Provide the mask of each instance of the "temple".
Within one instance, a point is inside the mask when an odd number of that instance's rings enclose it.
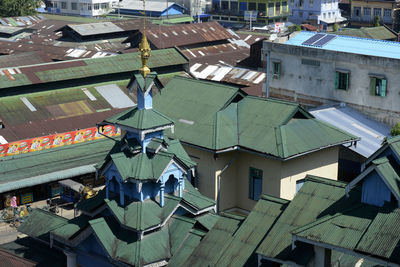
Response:
[[[172,120],[152,107],[152,86],[162,87],[156,73],[149,70],[146,63],[151,53],[145,35],[139,47],[142,60],[142,67],[138,73],[134,74],[128,85],[130,90],[137,89],[138,105],[105,120],[98,126],[111,125],[121,129],[121,139],[115,140],[115,144],[103,161],[97,165],[97,174],[105,177],[106,185],[95,197],[79,202],[76,208],[82,213],[70,221],[43,211],[36,210],[21,227],[21,231],[33,236],[36,222],[58,220],[58,225],[49,230],[48,241],[51,246],[62,249],[67,256],[67,266],[112,266],[116,265],[143,266],[154,264],[158,266],[166,265],[174,257],[184,257],[190,249],[194,249],[194,244],[199,242],[216,220],[214,201],[203,196],[191,185],[190,180],[196,163],[191,160],[178,140],[169,140],[164,134],[164,130],[175,127]],[[184,244],[190,241],[189,245]]]

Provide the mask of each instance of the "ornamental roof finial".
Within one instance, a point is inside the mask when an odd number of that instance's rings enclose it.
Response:
[[[139,73],[141,73],[143,77],[147,77],[145,76],[150,73],[150,70],[147,65],[149,57],[150,57],[151,53],[151,49],[146,36],[146,17],[145,0],[143,0],[144,17],[144,21],[142,37],[138,50],[141,54],[142,67],[139,69]]]

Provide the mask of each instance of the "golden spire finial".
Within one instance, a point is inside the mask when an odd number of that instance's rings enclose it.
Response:
[[[151,53],[151,49],[149,43],[148,43],[145,30],[146,30],[146,17],[145,0],[143,0],[144,18],[144,23],[142,37],[140,44],[138,49],[141,54],[142,67],[139,70],[143,77],[147,77],[145,76],[150,73],[150,70],[147,65],[149,57],[150,57]]]

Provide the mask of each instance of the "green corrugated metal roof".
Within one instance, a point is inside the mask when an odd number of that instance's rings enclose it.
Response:
[[[50,212],[45,211],[41,209],[34,209],[32,213],[28,217],[24,218],[23,223],[18,227],[18,231],[28,235],[35,238],[40,239],[44,241],[49,242],[49,232],[53,230],[63,226],[67,224],[68,220],[66,218],[58,216]]]
[[[212,213],[207,213],[207,214],[197,217],[196,220],[199,223],[208,230],[209,230],[214,226],[216,222],[219,218],[220,217],[216,214]]]
[[[289,202],[289,201],[265,195],[263,194],[251,212],[234,235],[229,244],[225,249],[220,258],[215,262],[215,266],[245,266],[243,265],[252,266],[257,265],[257,260],[254,251],[265,236],[285,209]]]
[[[177,262],[177,266],[212,266],[225,250],[225,248],[240,225],[242,220],[235,219],[226,215],[220,217],[213,227],[203,239],[190,256],[183,262]]]
[[[43,83],[52,82],[64,81],[72,79],[77,79],[103,75],[137,71],[141,66],[141,61],[138,53],[127,53],[122,55],[118,55],[101,58],[96,58],[77,60],[83,62],[83,66],[74,67],[68,66],[65,62],[55,63],[46,63],[24,67],[20,67],[21,72],[24,73],[24,68],[29,68],[33,66],[37,66],[50,70],[37,71],[33,72]],[[148,66],[151,69],[177,65],[188,64],[188,60],[174,48],[166,49],[152,51],[152,55],[149,59]],[[25,74],[14,74],[15,80],[8,80],[6,76],[0,76],[0,88],[5,88],[23,85],[28,85],[32,84]],[[61,68],[57,68],[57,64],[60,64]]]
[[[201,240],[205,234],[205,233],[201,234],[201,232],[199,235],[199,231],[194,231],[189,233],[184,241],[180,246],[180,247],[173,256],[168,263],[170,267],[171,266],[179,266],[181,263],[186,261],[187,259],[193,252],[197,247]]]
[[[114,200],[105,200],[109,209],[114,215],[122,225],[138,231],[143,231],[148,229],[159,225],[165,221],[173,212],[177,208],[179,203],[181,199],[177,197],[166,194],[165,199],[164,207],[162,207],[156,202],[150,199],[148,199],[142,202],[138,201],[135,201],[124,207],[119,206],[119,204]]]
[[[175,136],[182,141],[192,143],[204,147],[215,147],[214,134],[214,122],[216,114],[237,92],[238,88],[230,86],[198,80],[190,79],[179,77],[174,77],[166,86],[162,93],[162,97],[153,96],[153,106],[160,110],[161,112],[175,121]]]
[[[135,142],[128,140],[124,137],[121,141],[116,142],[114,146],[103,160],[95,166],[100,169],[106,166],[109,161],[111,160],[119,172],[123,180],[131,179],[149,181],[147,180],[157,181],[161,176],[171,162],[175,162],[188,171],[191,168],[197,164],[192,161],[178,140],[174,140],[164,139],[166,147],[162,150],[157,151],[157,153],[153,152],[141,152],[140,147],[137,142]],[[153,138],[151,144],[163,142],[163,139]],[[127,142],[128,147],[124,146]]]
[[[183,191],[183,196],[182,198],[184,203],[188,204],[188,205],[196,210],[201,210],[215,206],[215,201],[209,198],[204,196],[186,180],[185,181],[185,187]]]
[[[91,173],[96,170],[92,167],[105,156],[112,146],[114,141],[107,139],[100,139],[92,141],[76,144],[35,152],[28,153],[5,158],[0,161],[0,191],[5,192],[16,189],[43,183],[71,177],[78,174]]]
[[[183,16],[185,17],[180,17],[167,19],[157,20],[152,20],[153,24],[175,24],[180,23],[193,22],[193,17],[189,16]]]
[[[136,107],[134,107],[125,111],[108,118],[103,121],[107,124],[114,124],[119,126],[123,126],[136,129],[142,130],[155,128],[173,124],[173,120],[172,120],[155,109],[142,109],[140,110]]]
[[[141,240],[137,240],[137,235],[124,229],[117,230],[118,225],[109,218],[101,218],[90,221],[91,226],[98,239],[111,257],[117,260],[136,266],[142,266],[147,264],[169,259],[172,255],[172,251],[178,248],[194,225],[194,221],[189,220],[178,216],[173,216],[161,230],[153,232],[147,235]]]
[[[354,204],[358,203],[361,196],[359,190],[355,189],[351,191],[349,198],[345,198],[345,183],[308,175],[304,183],[293,199],[289,204],[257,249],[255,252],[269,258],[275,258],[282,261],[302,261],[307,258],[307,254],[312,255],[312,249],[302,248],[301,258],[296,258],[296,251],[291,251],[292,237],[291,232],[297,228],[305,225],[313,221],[326,215],[334,215],[338,210],[343,210]]]
[[[392,262],[400,263],[400,257],[398,253],[398,244],[400,241],[400,229],[398,226],[400,223],[400,216],[399,209],[393,205],[387,205],[381,208],[370,205],[360,204],[358,205],[349,205],[350,209],[321,219],[297,229],[293,233],[295,236],[305,238],[309,240],[326,244],[339,248],[343,248],[367,255],[386,259]]]
[[[390,187],[390,190],[400,198],[400,178],[399,176],[386,157],[382,157],[372,162],[376,167],[377,170],[380,174],[382,179],[384,179],[386,184]]]
[[[90,225],[89,224],[90,217],[85,215],[80,216],[72,219],[68,221],[68,223],[60,227],[51,230],[53,234],[57,235],[57,236],[66,240],[70,239],[72,237],[79,231],[85,228]]]
[[[381,40],[386,40],[395,39],[398,37],[394,33],[385,27],[384,26],[381,26],[377,27],[363,27],[359,29],[348,29],[341,31],[335,32],[335,34],[340,35],[352,36],[357,37],[374,39]]]
[[[139,153],[135,155],[131,156],[127,156],[125,152],[121,152],[113,154],[111,154],[111,158],[123,180],[131,179],[140,180],[158,180],[161,176],[163,172],[168,165],[170,163],[174,156],[173,154],[165,153],[160,151],[153,156],[146,153]]]
[[[175,137],[184,142],[217,151],[237,146],[267,154],[280,158],[285,159],[324,148],[358,140],[355,136],[346,133],[335,127],[315,119],[305,110],[295,103],[249,96],[241,97],[239,89],[235,87],[222,85],[211,82],[201,81],[180,77],[176,77],[167,84],[163,93],[158,95],[154,99],[154,105],[162,112],[175,120],[175,133],[167,132],[170,136]]]

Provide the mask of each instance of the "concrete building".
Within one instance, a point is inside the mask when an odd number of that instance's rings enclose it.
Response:
[[[400,160],[399,155],[400,137],[390,139],[375,153],[368,160],[363,173],[350,183],[346,183],[308,175],[305,179],[298,181],[296,195],[291,201],[263,194],[253,209],[245,219],[238,217],[219,217],[213,228],[209,231],[189,257],[175,266],[294,266],[322,267],[339,266],[399,266],[400,258],[397,252],[400,237],[398,227],[400,222],[399,211],[400,188],[398,171]]]
[[[112,9],[112,5],[118,1],[112,0],[51,0],[52,7],[48,7],[48,12],[58,14],[65,14],[87,16],[100,16],[109,13]]]
[[[351,13],[350,20],[352,25],[359,25],[372,26],[374,23],[374,18],[378,16],[381,24],[393,25],[395,22],[395,11],[398,6],[398,1],[393,0],[383,1],[378,0],[370,1],[359,0],[355,0],[351,2]]]
[[[175,77],[168,83],[163,92],[154,98],[155,107],[175,121],[175,132],[166,131],[169,137],[180,139],[190,157],[198,163],[197,172],[194,182],[202,194],[216,200],[219,210],[251,210],[262,192],[291,200],[296,193],[296,181],[304,178],[306,174],[320,175],[336,180],[338,172],[338,153],[340,144],[354,142],[357,138],[315,119],[306,111],[295,103],[248,96],[236,87],[224,85],[218,83]]]
[[[265,0],[259,1],[251,0],[253,1],[237,0],[212,0],[212,6],[210,11],[212,14],[212,19],[225,22],[240,23],[240,22],[245,23],[244,16],[245,11],[255,11],[257,14],[255,23],[262,24],[271,24],[277,22],[286,22],[289,14],[289,6],[288,1],[284,0]]]
[[[316,106],[327,103],[342,102],[353,108],[362,112],[368,116],[389,125],[393,125],[400,120],[400,91],[398,85],[400,81],[398,73],[400,65],[400,46],[399,42],[393,42],[351,37],[300,32],[284,43],[278,43],[264,42],[263,61],[270,61],[270,69],[268,81],[269,92],[275,96],[293,100],[311,106]]]
[[[115,6],[114,4],[115,13],[119,12],[121,14],[134,15],[138,16],[142,16],[145,14],[149,17],[166,17],[171,16],[182,15],[186,11],[185,8],[177,4],[172,1],[167,3],[167,2],[150,1],[146,1],[146,6],[144,11],[143,6],[143,1],[131,0],[126,0],[119,2]]]
[[[313,21],[318,24],[329,25],[345,21],[345,18],[342,17],[340,10],[338,6],[339,0],[289,0],[289,8],[291,12],[289,17],[289,21],[297,24],[301,24],[306,21]]]

